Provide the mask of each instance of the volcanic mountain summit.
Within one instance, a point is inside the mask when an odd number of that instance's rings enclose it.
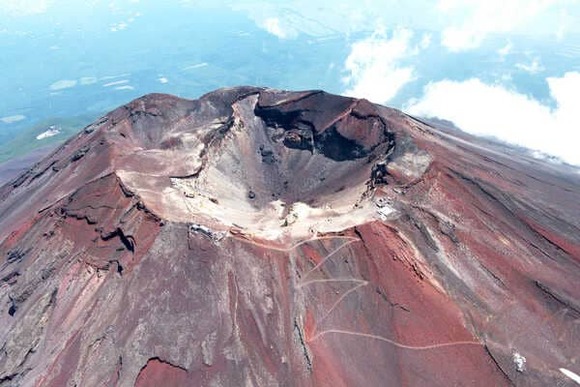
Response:
[[[438,128],[389,108],[320,91],[292,92],[249,87],[216,90],[194,101],[160,94],[146,95],[102,117],[21,176],[0,189],[0,386],[203,386],[264,385],[368,386],[425,385],[432,386],[573,385],[580,369],[580,175],[575,169],[541,162],[513,149],[458,132]]]

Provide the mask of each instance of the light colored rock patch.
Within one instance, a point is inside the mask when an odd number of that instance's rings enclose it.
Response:
[[[417,152],[407,152],[391,161],[388,166],[390,170],[396,170],[400,174],[409,179],[414,180],[420,178],[425,173],[433,158],[425,151],[421,150]]]

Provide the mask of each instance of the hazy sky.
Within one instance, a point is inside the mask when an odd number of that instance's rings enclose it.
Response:
[[[283,39],[296,39],[302,34],[346,33],[374,29],[370,36],[353,43],[345,64],[344,93],[355,97],[366,98],[378,103],[388,104],[404,86],[417,80],[418,76],[413,61],[429,61],[421,54],[436,40],[450,53],[478,50],[490,36],[505,36],[505,45],[496,53],[501,59],[517,48],[509,36],[528,35],[538,39],[553,41],[554,49],[565,40],[580,33],[580,0],[423,0],[407,1],[385,0],[375,1],[369,0],[342,2],[331,1],[294,0],[280,5],[273,1],[267,6],[258,6],[259,2],[242,3],[236,6],[247,11],[261,27]],[[517,63],[518,69],[545,80],[556,107],[550,107],[505,85],[507,74],[498,74],[498,79],[488,84],[476,77],[457,82],[447,79],[433,79],[424,88],[424,94],[408,101],[404,109],[411,114],[440,117],[451,120],[462,129],[475,134],[491,135],[507,141],[556,155],[569,162],[580,166],[580,128],[575,113],[580,110],[580,73],[576,71],[551,73],[542,66],[542,58],[538,56],[525,63]],[[394,28],[394,32],[388,33],[384,31]],[[428,31],[418,34],[415,30]]]
[[[26,34],[26,28],[36,28],[44,22],[81,30],[97,17],[106,18],[111,31],[127,29],[139,16],[139,8],[144,5],[158,4],[161,13],[164,7],[197,7],[230,8],[250,18],[258,27],[282,40],[289,40],[334,35],[357,36],[349,42],[348,55],[341,64],[344,76],[340,82],[344,94],[367,99],[378,103],[389,104],[405,86],[411,85],[420,78],[417,63],[429,61],[426,51],[436,43],[450,54],[461,52],[475,52],[491,38],[502,38],[505,42],[496,54],[499,61],[518,49],[516,36],[526,35],[558,47],[571,41],[579,42],[572,50],[571,62],[579,63],[580,41],[572,37],[580,35],[580,0],[417,0],[413,1],[375,0],[338,1],[334,0],[240,1],[180,0],[149,1],[145,0],[0,0],[0,35],[17,31]],[[477,134],[492,135],[510,142],[556,155],[569,162],[580,166],[580,128],[575,113],[580,110],[580,73],[577,68],[556,71],[544,65],[548,52],[530,54],[528,62],[514,63],[514,69],[532,76],[544,83],[551,96],[550,104],[515,89],[510,82],[511,74],[499,74],[493,80],[476,77],[459,80],[452,78],[430,79],[422,88],[422,92],[407,101],[403,107],[410,114],[447,118],[464,130]]]

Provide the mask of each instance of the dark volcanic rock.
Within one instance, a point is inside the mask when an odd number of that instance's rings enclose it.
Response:
[[[245,87],[219,90],[192,101],[159,94],[142,97],[98,120],[21,176],[0,188],[0,333],[0,386],[315,385],[342,386],[447,385],[571,385],[570,372],[580,374],[578,359],[580,338],[580,176],[576,171],[545,164],[463,134],[441,131],[392,109],[317,91],[296,93]]]

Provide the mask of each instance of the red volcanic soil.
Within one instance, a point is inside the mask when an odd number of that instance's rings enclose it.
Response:
[[[298,92],[242,87],[215,91],[194,101],[158,94],[144,96],[99,119],[33,167],[0,188],[0,386],[212,386],[216,385],[379,386],[571,386],[580,370],[580,177],[577,169],[540,162],[514,150],[458,132],[440,130],[396,110],[318,91]]]

